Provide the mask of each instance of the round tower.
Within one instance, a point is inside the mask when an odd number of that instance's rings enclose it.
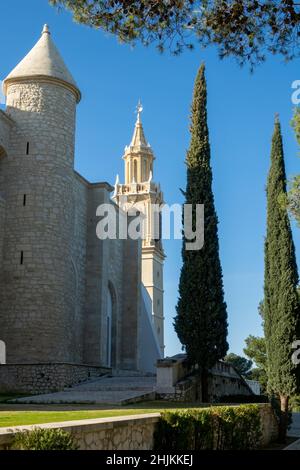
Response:
[[[7,363],[58,362],[72,362],[76,360],[73,344],[73,323],[75,312],[76,285],[71,257],[71,245],[74,226],[73,168],[76,106],[81,97],[79,89],[64,63],[50,36],[49,27],[45,25],[40,39],[30,52],[4,80],[4,92],[6,96],[6,113],[14,122],[7,158],[2,162],[4,177],[4,194],[6,201],[6,218],[5,225],[3,270],[0,281],[0,324],[1,338],[6,344]]]

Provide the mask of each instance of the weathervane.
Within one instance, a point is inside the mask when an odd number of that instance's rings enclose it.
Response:
[[[137,118],[137,122],[140,122],[140,116],[143,110],[143,107],[140,99],[139,98],[138,104],[136,108]]]

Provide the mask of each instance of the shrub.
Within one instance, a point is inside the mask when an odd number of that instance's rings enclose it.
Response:
[[[154,436],[154,450],[161,451],[213,450],[239,450],[254,449],[260,447],[261,437],[261,425],[260,414],[258,405],[242,405],[233,407],[225,406],[197,409],[189,409],[174,411],[167,411],[162,414],[155,431]]]
[[[27,430],[18,432],[16,433],[12,447],[13,450],[77,450],[78,448],[71,434],[60,429],[47,429],[35,428],[34,430],[30,431]]]
[[[290,407],[292,412],[300,412],[300,395],[296,395],[290,398]]]

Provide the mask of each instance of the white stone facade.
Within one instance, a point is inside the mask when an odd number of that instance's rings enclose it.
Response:
[[[144,231],[144,236],[142,242],[142,264],[141,269],[142,283],[151,302],[150,309],[150,314],[159,346],[160,352],[160,357],[164,357],[164,296],[163,273],[165,255],[163,249],[161,237],[161,215],[157,212],[155,215],[155,210],[159,211],[164,205],[163,194],[159,185],[153,181],[154,162],[155,158],[149,143],[146,140],[140,115],[143,109],[139,102],[138,109],[138,115],[132,139],[130,145],[125,147],[125,152],[123,157],[125,166],[125,184],[116,183],[114,198],[117,204],[125,210],[134,204],[145,216]]]

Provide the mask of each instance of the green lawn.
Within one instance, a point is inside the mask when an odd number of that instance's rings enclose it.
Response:
[[[111,417],[129,415],[146,413],[155,411],[150,410],[134,409],[122,410],[96,410],[74,411],[0,411],[0,427],[8,427],[22,425],[38,424],[47,423],[67,421]]]
[[[21,425],[29,425],[76,420],[101,418],[130,415],[159,412],[165,409],[174,409],[179,408],[198,407],[193,404],[186,404],[154,402],[145,403],[133,405],[127,408],[125,407],[113,409],[102,409],[84,410],[80,409],[73,411],[43,411],[42,406],[41,407],[41,411],[12,411],[10,410],[0,411],[0,427],[9,427]]]

